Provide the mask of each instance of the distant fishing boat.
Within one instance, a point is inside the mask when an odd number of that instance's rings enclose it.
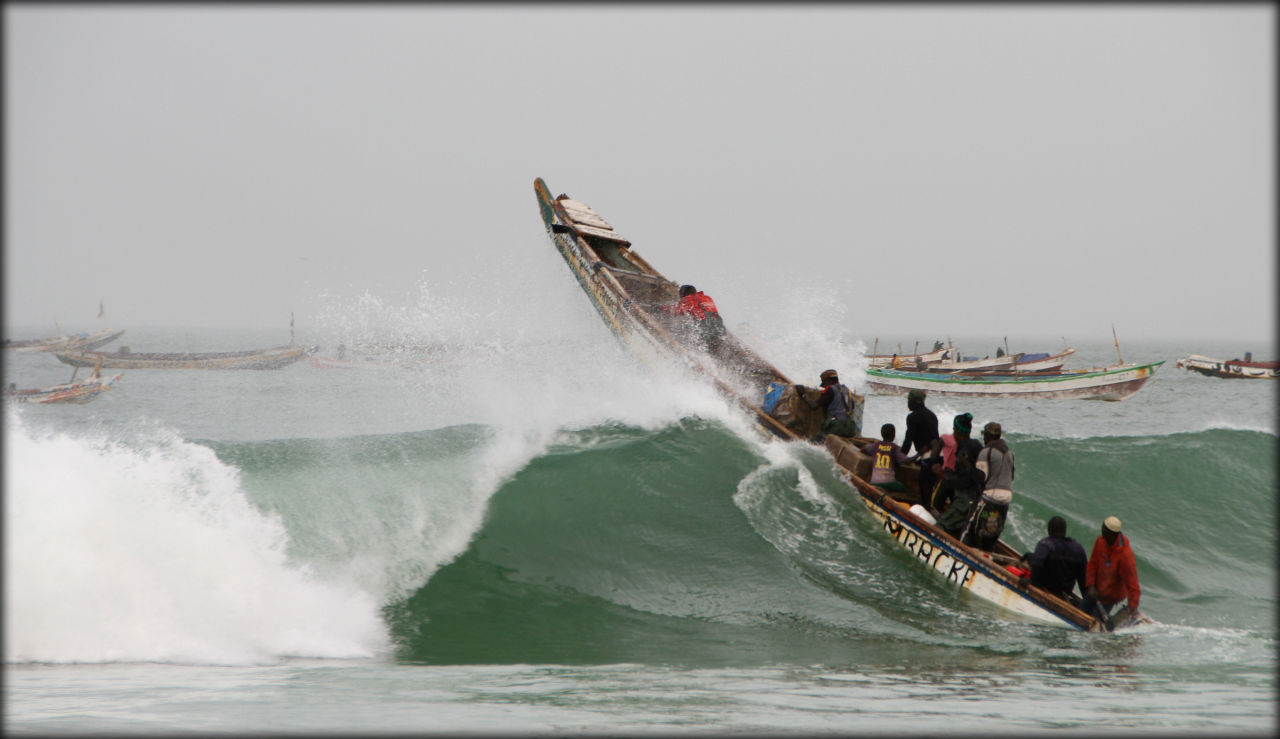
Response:
[[[1025,372],[1033,372],[1057,370],[1063,367],[1071,355],[1076,351],[1072,348],[1068,347],[1064,351],[1057,354],[1041,353],[1023,353],[1014,366],[1014,369]]]
[[[96,373],[85,380],[68,382],[63,384],[39,388],[19,389],[11,385],[4,395],[5,401],[20,404],[86,403],[98,397],[109,390],[123,375],[119,374],[105,378]]]
[[[1054,372],[1002,374],[986,373],[944,374],[870,368],[866,371],[868,384],[872,391],[881,395],[905,395],[916,388],[937,395],[974,398],[1075,398],[1117,401],[1127,399],[1139,391],[1154,375],[1157,367],[1163,364],[1162,360],[1153,363],[1122,365],[1113,367]]]
[[[1252,361],[1252,354],[1247,352],[1244,360],[1237,359],[1225,360],[1194,354],[1177,360],[1176,367],[1189,370],[1210,377],[1252,379],[1280,379],[1280,361]]]
[[[4,339],[4,349],[22,352],[40,352],[82,350],[91,350],[104,345],[113,341],[123,334],[125,330],[105,329],[103,330],[41,339],[21,340]]]
[[[197,353],[134,353],[124,346],[119,352],[109,353],[82,351],[56,352],[57,359],[69,365],[79,367],[88,367],[100,363],[102,367],[129,369],[251,369],[259,370],[278,369],[303,359],[309,353],[305,345],[286,345],[273,348],[227,352]]]
[[[1011,355],[1003,355],[995,357],[950,359],[946,359],[925,363],[924,370],[930,372],[949,372],[971,370],[985,370],[1012,369],[1024,355],[1020,353]],[[911,370],[911,367],[904,364],[901,369]]]
[[[932,363],[942,360],[943,356],[948,352],[948,348],[935,344],[935,348],[931,352],[911,354],[895,354],[887,355],[877,354],[867,355],[869,366],[874,367],[892,367],[896,359],[903,367]]]

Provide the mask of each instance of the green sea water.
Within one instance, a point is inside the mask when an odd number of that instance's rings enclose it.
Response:
[[[767,441],[698,379],[638,367],[603,330],[562,341],[453,342],[437,363],[408,369],[320,370],[303,363],[273,372],[129,372],[113,391],[89,406],[5,408],[5,731],[17,733],[170,733],[183,730],[271,733],[993,733],[1078,732],[1270,734],[1275,728],[1276,388],[1266,383],[1218,381],[1175,370],[1175,356],[1198,349],[1170,342],[1125,345],[1127,361],[1168,360],[1149,386],[1124,403],[929,400],[941,420],[964,411],[1004,425],[1019,468],[1006,541],[1031,550],[1054,514],[1088,547],[1103,516],[1119,515],[1137,553],[1143,609],[1158,623],[1115,634],[1085,634],[1013,619],[937,578],[885,538],[866,510],[843,508],[831,493],[844,484],[820,448]],[[129,333],[133,350],[217,350],[284,343],[272,333],[155,330]],[[829,348],[847,360],[803,357],[765,335],[763,353],[801,382],[829,363],[857,383],[857,338]],[[70,370],[44,354],[5,357],[6,380],[25,386],[63,381]],[[865,425],[903,421],[903,399],[870,397]],[[1080,347],[1072,366],[1106,364],[1116,349],[1102,341]],[[301,337],[331,354],[330,336]],[[590,313],[571,316],[584,330],[599,323]]]

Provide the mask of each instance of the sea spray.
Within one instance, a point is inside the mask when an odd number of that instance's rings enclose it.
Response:
[[[5,453],[5,546],[6,661],[73,662],[140,661],[234,664],[271,662],[286,656],[371,657],[387,646],[375,598],[354,584],[320,581],[304,566],[286,560],[286,531],[277,517],[265,515],[250,504],[241,490],[237,471],[218,461],[210,449],[178,439],[154,439],[140,445],[60,433],[38,436],[25,429],[16,415],[6,414]]]

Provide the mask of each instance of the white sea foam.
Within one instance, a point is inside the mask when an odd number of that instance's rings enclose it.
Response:
[[[25,428],[16,414],[7,412],[5,440],[5,661],[76,662],[141,661],[224,664],[268,663],[286,656],[370,657],[387,647],[387,638],[375,597],[354,586],[322,581],[285,558],[287,536],[280,520],[253,507],[240,489],[238,471],[221,463],[208,448],[176,439],[149,441],[133,447],[103,438],[74,437],[63,432],[40,436]]]

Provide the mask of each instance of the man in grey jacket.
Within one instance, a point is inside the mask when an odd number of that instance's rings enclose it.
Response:
[[[964,542],[985,550],[991,550],[1003,530],[1012,496],[1012,488],[1015,472],[1014,455],[1002,437],[1002,429],[999,423],[993,421],[986,424],[983,430],[984,447],[978,456],[975,466],[986,476],[982,497],[969,520],[962,538]]]

